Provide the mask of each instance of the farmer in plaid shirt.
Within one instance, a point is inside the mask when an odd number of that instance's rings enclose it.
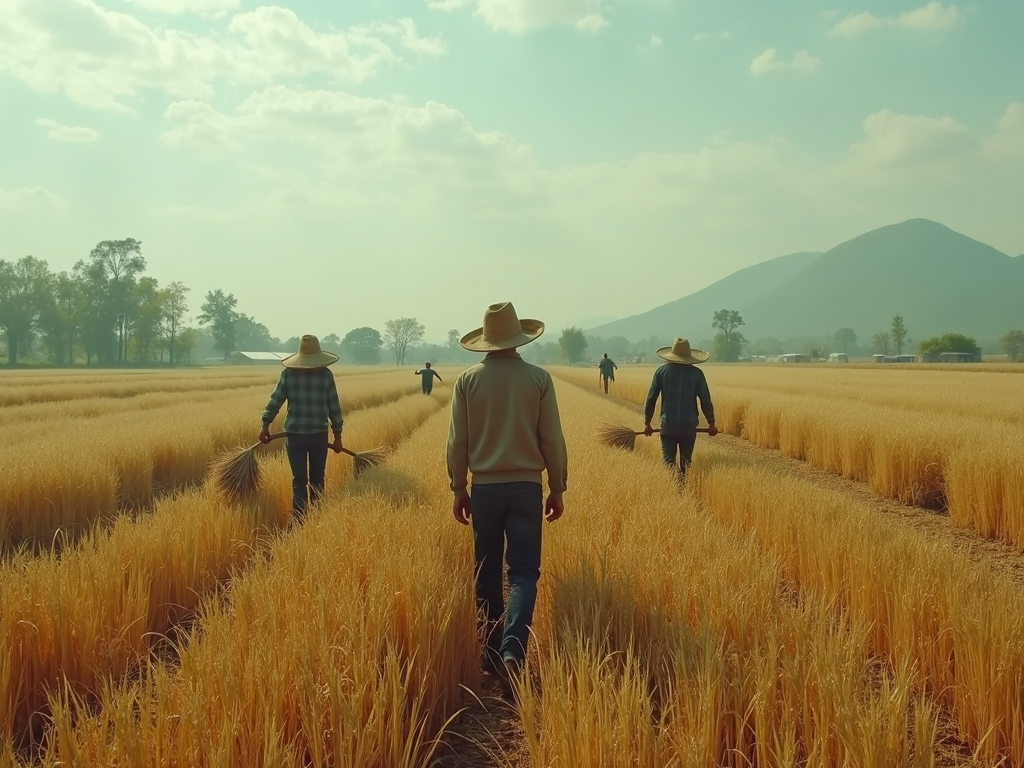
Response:
[[[334,375],[327,367],[338,360],[337,356],[322,350],[316,336],[306,335],[301,339],[299,352],[283,360],[284,369],[264,411],[259,439],[263,444],[270,441],[269,427],[278,414],[284,402],[288,401],[288,410],[283,427],[287,435],[287,454],[293,477],[293,515],[301,522],[310,502],[315,502],[324,492],[327,452],[329,447],[337,453],[343,449],[341,434],[343,425],[342,412]],[[333,434],[333,442],[328,444],[328,420]]]
[[[708,360],[709,353],[691,348],[687,339],[677,338],[672,346],[659,349],[656,354],[668,361],[656,370],[645,404],[645,435],[653,434],[652,421],[657,401],[661,397],[661,420],[660,431],[664,462],[671,467],[675,467],[677,452],[679,459],[679,480],[683,479],[692,459],[699,421],[697,400],[709,425],[709,436],[717,435],[713,406],[704,372],[694,365]]]

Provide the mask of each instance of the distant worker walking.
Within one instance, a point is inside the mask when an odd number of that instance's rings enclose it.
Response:
[[[696,365],[708,361],[710,354],[693,348],[686,338],[676,338],[673,346],[659,349],[656,354],[668,361],[655,371],[644,409],[646,436],[653,434],[652,421],[657,401],[661,397],[661,416],[660,433],[664,463],[670,467],[676,467],[677,452],[679,477],[682,482],[691,463],[699,422],[697,400],[708,423],[708,435],[717,435],[713,406],[705,375]]]
[[[427,362],[424,368],[415,371],[415,375],[421,376],[422,392],[426,395],[431,395],[433,384],[433,379],[436,377],[438,381],[443,381],[438,373],[431,367],[431,363]]]
[[[447,450],[447,464],[455,519],[464,526],[472,522],[476,569],[476,595],[486,633],[485,667],[499,675],[507,687],[523,668],[540,577],[542,521],[555,522],[563,513],[563,495],[567,486],[567,455],[552,378],[547,371],[524,361],[516,349],[540,337],[545,325],[537,320],[520,320],[511,302],[490,305],[485,313],[483,327],[464,336],[460,343],[467,350],[487,353],[483,361],[461,373],[454,385]],[[507,613],[504,609],[502,559],[507,563],[510,592]],[[546,468],[549,496],[543,499],[542,474]],[[467,473],[472,472],[472,488],[467,492]]]
[[[604,392],[607,394],[609,390],[609,381],[614,381],[614,371],[617,370],[617,366],[613,360],[607,357],[609,356],[605,353],[599,363],[599,377],[604,388]]]
[[[302,522],[310,503],[315,503],[324,492],[327,452],[329,447],[336,452],[342,452],[343,417],[334,375],[327,367],[339,359],[336,355],[322,351],[317,336],[305,335],[301,338],[299,352],[282,360],[283,370],[263,414],[259,440],[264,443],[270,442],[270,427],[286,400],[289,405],[283,428],[287,435],[287,454],[292,474],[292,511],[296,521]],[[328,443],[328,421],[333,433],[333,443]]]

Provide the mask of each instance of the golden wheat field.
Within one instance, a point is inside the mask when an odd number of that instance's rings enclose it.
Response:
[[[219,451],[252,444],[279,369],[215,369],[161,373],[0,373],[0,766],[468,768],[766,767],[1024,766],[1024,397],[1020,377],[1002,373],[707,366],[722,438],[700,436],[685,487],[661,463],[657,439],[638,438],[633,452],[602,445],[594,436],[602,422],[642,427],[640,412],[653,367],[622,367],[609,397],[598,391],[597,369],[553,368],[570,461],[565,517],[545,527],[544,558],[528,668],[515,704],[497,700],[480,669],[470,531],[452,521],[444,454],[453,368],[427,397],[409,369],[337,368],[347,448],[387,448],[387,460],[355,478],[349,456],[329,455],[326,494],[301,526],[290,526],[290,474],[279,443],[258,450],[265,481],[255,499],[230,505],[204,480],[208,463]],[[874,498],[905,505],[958,533],[946,536],[887,511]],[[809,474],[768,458],[780,453],[823,471]],[[832,475],[859,482],[862,494],[824,480]]]

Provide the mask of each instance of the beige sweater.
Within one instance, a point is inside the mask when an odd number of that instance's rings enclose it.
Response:
[[[474,485],[523,481],[542,483],[542,472],[547,469],[549,489],[554,493],[565,492],[567,484],[567,454],[552,379],[547,371],[524,361],[517,353],[490,353],[482,362],[463,372],[454,385],[447,451],[447,462],[451,490],[457,495],[467,495],[467,473],[471,471]]]

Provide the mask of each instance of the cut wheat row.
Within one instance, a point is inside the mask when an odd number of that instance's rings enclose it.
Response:
[[[984,537],[1006,541],[1024,552],[1024,444],[1019,423],[995,423],[986,419],[956,419],[939,413],[928,414],[841,400],[838,394],[834,399],[765,393],[746,394],[733,398],[728,389],[713,392],[718,428],[758,445],[810,463],[826,471],[868,484],[875,492],[903,503],[933,508],[947,508],[954,524],[972,528]],[[649,382],[642,381],[639,371],[632,371],[616,383],[615,395],[640,405],[645,401]],[[591,376],[576,369],[558,369],[558,375],[568,381],[596,388]]]
[[[448,501],[442,450],[448,414],[439,412],[397,450],[386,465],[370,470],[341,493],[330,491],[300,530],[278,541],[248,572],[234,580],[229,600],[207,600],[195,627],[181,644],[180,665],[151,662],[136,683],[103,688],[94,707],[85,707],[82,697],[57,690],[39,765],[162,767],[169,764],[223,768],[333,766],[337,768],[421,768],[427,764],[446,721],[459,707],[463,685],[479,692],[479,655],[472,588],[472,556],[469,538],[458,525],[435,525]]]
[[[697,500],[736,536],[750,539],[781,567],[780,579],[804,601],[828,607],[833,622],[844,621],[861,633],[866,658],[882,658],[888,670],[915,670],[910,691],[917,698],[925,693],[953,717],[960,735],[992,765],[1005,757],[1013,764],[1024,763],[1024,728],[1017,714],[1024,710],[1024,590],[968,555],[878,515],[871,508],[806,481],[759,468],[746,457],[738,457],[703,440],[689,482]],[[655,469],[661,463],[656,441],[641,441],[642,459]],[[619,410],[620,418],[629,418],[629,410]],[[592,401],[599,399],[590,393],[579,393]],[[685,495],[680,504],[692,503]]]
[[[211,456],[218,450],[251,441],[269,393],[254,392],[223,402],[181,405],[144,413],[117,414],[65,424],[59,435],[48,435],[36,427],[36,437],[0,448],[0,461],[4,468],[0,481],[0,540],[7,548],[24,543],[36,546],[49,546],[56,540],[71,539],[125,510],[149,504],[162,491],[201,481]],[[379,377],[362,377],[352,382],[341,380],[341,396],[346,414],[403,398],[420,390],[416,383],[392,374]],[[278,444],[266,450],[283,450]]]
[[[48,695],[66,683],[80,693],[97,693],[103,680],[117,680],[134,667],[209,595],[222,592],[227,581],[258,558],[264,538],[287,523],[291,504],[291,475],[282,455],[264,457],[266,483],[256,500],[242,508],[228,507],[208,489],[196,489],[158,503],[152,515],[132,521],[122,517],[109,531],[93,533],[59,557],[50,553],[36,558],[17,557],[0,568],[0,603],[3,607],[0,641],[7,673],[0,675],[0,737],[7,745],[29,741]],[[352,415],[349,440],[358,449],[398,444],[445,403],[451,390],[441,389],[429,398],[414,398]],[[348,457],[329,457],[327,485],[336,497],[350,480]]]

